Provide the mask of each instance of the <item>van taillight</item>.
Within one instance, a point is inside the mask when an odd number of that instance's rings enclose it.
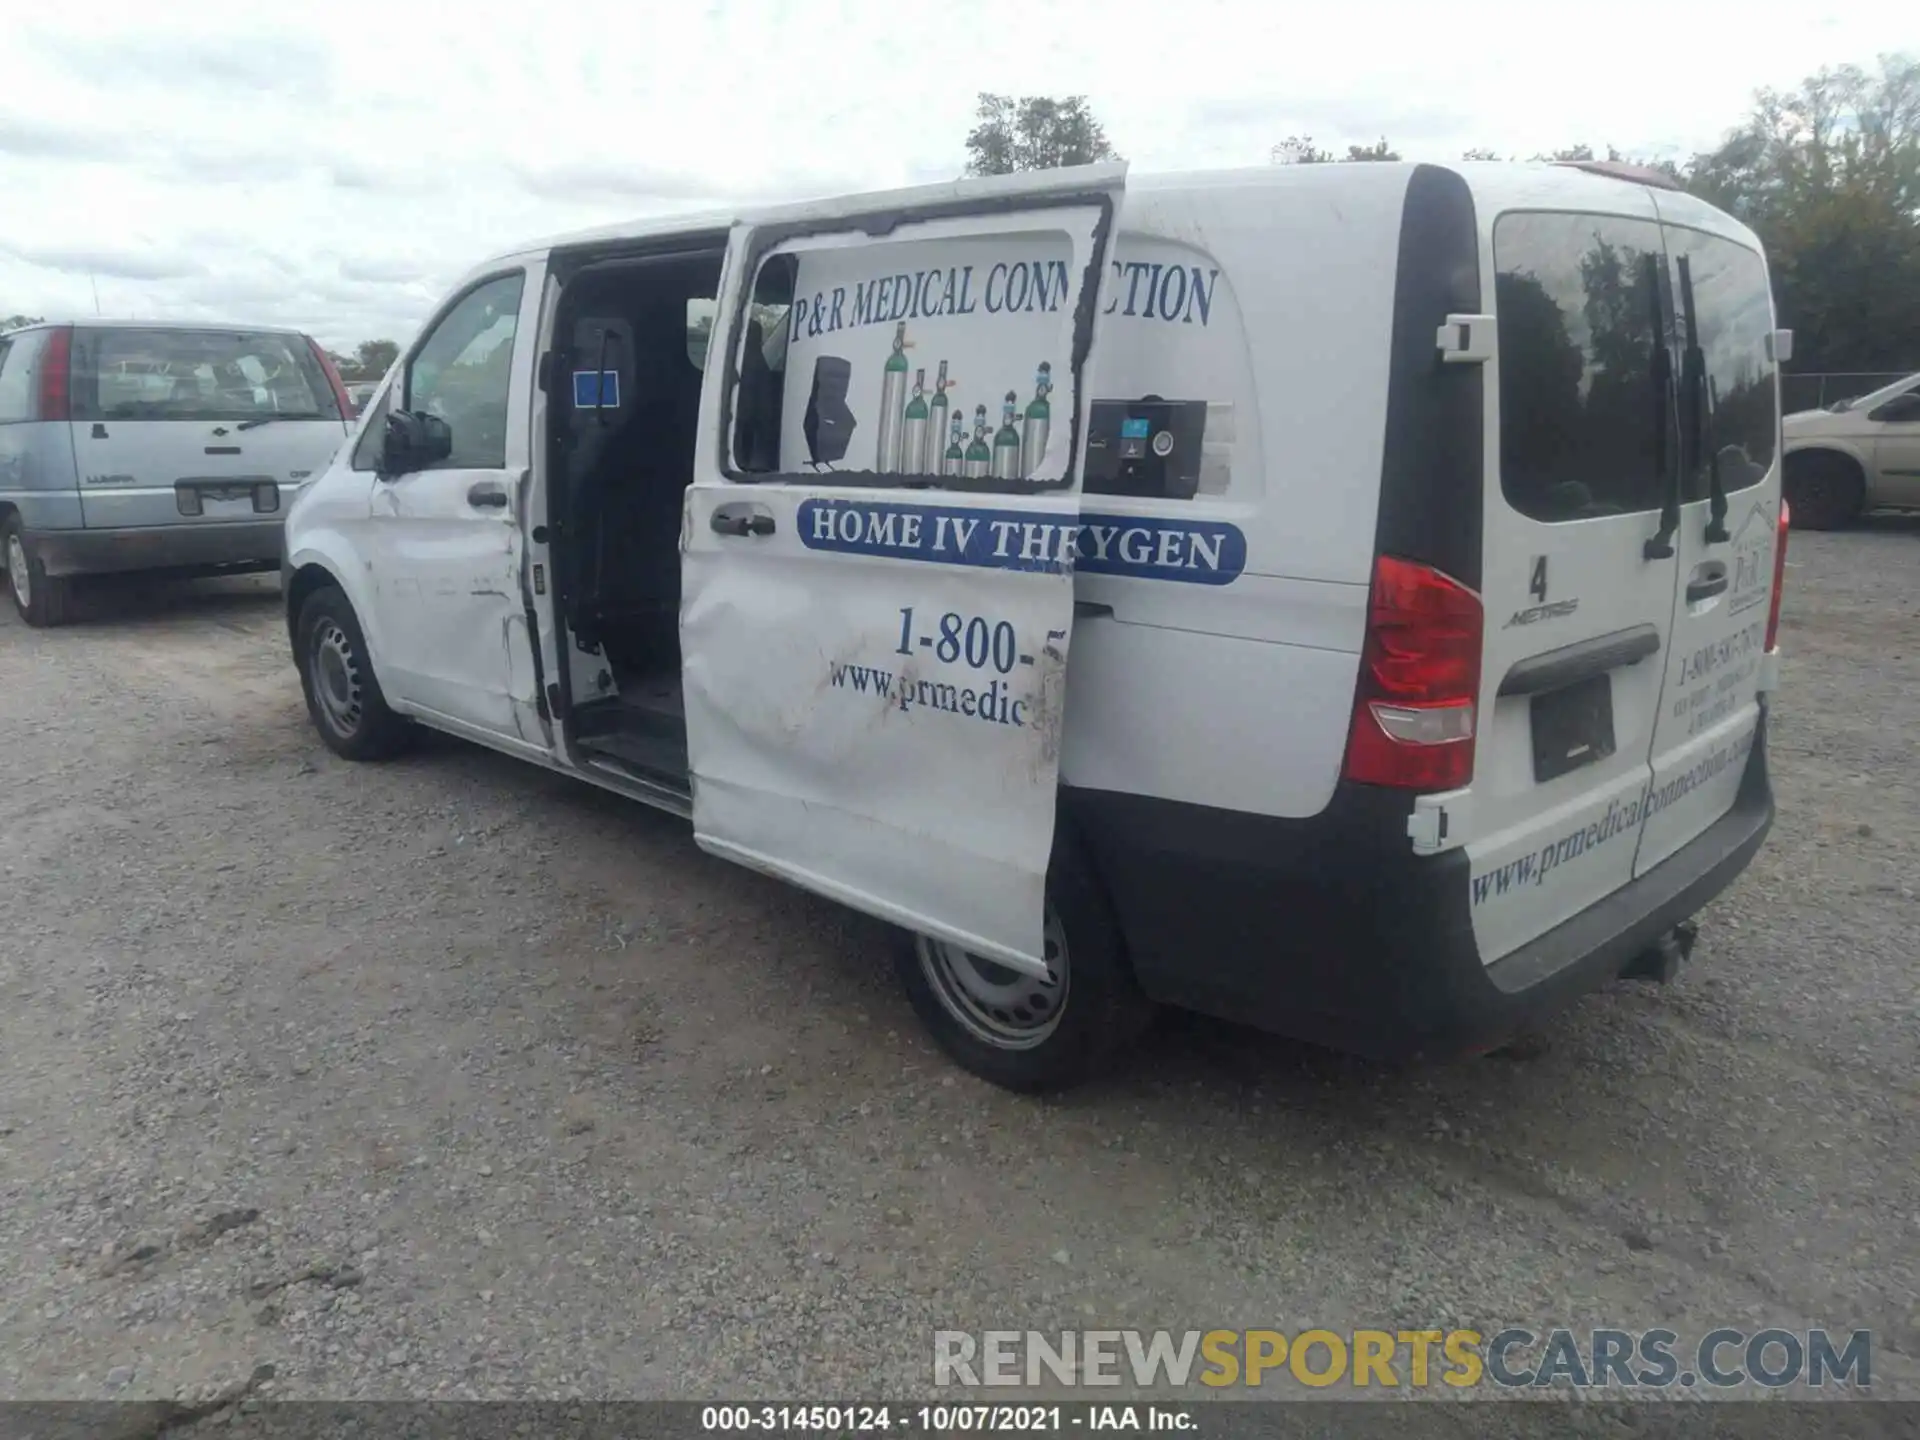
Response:
[[[1784,585],[1784,573],[1789,533],[1789,507],[1784,495],[1781,499],[1777,527],[1776,550],[1769,614],[1765,634],[1764,650],[1770,652],[1776,648]]]
[[[68,421],[71,417],[70,375],[72,332],[71,327],[60,327],[49,332],[47,343],[41,357],[35,410],[36,418],[45,421]]]
[[[307,336],[307,342],[331,388],[343,420],[351,421],[354,417],[354,408],[341,378],[329,355],[317,341]]]
[[[1379,557],[1375,566],[1355,704],[1343,772],[1350,781],[1430,792],[1456,789],[1470,782],[1474,760],[1475,710],[1479,687],[1484,617],[1479,598],[1452,578],[1433,568],[1392,557]]]

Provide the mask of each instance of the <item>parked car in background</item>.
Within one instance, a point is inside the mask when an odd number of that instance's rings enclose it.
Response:
[[[73,581],[84,574],[135,571],[203,573],[276,569],[282,553],[283,512],[295,488],[325,466],[346,437],[353,406],[325,351],[299,331],[253,327],[94,321],[35,325],[0,336],[0,533],[13,603],[31,626],[57,625],[68,616]]]
[[[1818,409],[1789,414],[1782,421],[1785,458],[1785,490],[1796,529],[1829,529],[1845,525],[1865,510],[1883,508],[1920,509],[1920,373],[1915,373],[1869,394]]]
[[[346,383],[346,390],[351,406],[351,415],[357,417],[378,390],[379,379],[350,381]]]

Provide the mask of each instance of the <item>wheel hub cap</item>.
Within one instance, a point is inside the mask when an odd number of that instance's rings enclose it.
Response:
[[[931,987],[949,1013],[979,1039],[1000,1049],[1019,1050],[1034,1048],[1049,1038],[1060,1025],[1068,994],[1071,973],[1063,928],[1050,905],[1046,913],[1043,940],[1048,975],[1036,976],[975,955],[947,942],[920,936],[916,941],[919,959]]]
[[[358,666],[351,642],[339,625],[327,620],[315,635],[312,668],[314,693],[328,722],[341,735],[352,734],[362,714],[362,690]]]
[[[7,566],[11,586],[20,605],[24,607],[31,605],[31,585],[29,569],[22,542],[18,535],[11,535],[7,541]]]

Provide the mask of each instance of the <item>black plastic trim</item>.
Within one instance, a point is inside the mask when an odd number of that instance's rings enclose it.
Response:
[[[1375,552],[1432,566],[1477,592],[1481,587],[1484,471],[1484,365],[1442,363],[1435,336],[1450,313],[1480,313],[1482,306],[1478,227],[1471,189],[1458,172],[1424,163],[1413,170],[1405,195],[1398,256]]]
[[[1064,812],[1093,859],[1119,920],[1136,978],[1151,998],[1317,1044],[1387,1061],[1456,1055],[1492,1048],[1531,1023],[1631,970],[1644,952],[1734,882],[1763,842],[1773,820],[1764,712],[1738,795],[1728,813],[1656,868],[1490,966],[1482,962],[1472,924],[1470,866],[1461,849],[1419,857],[1406,840],[1404,801],[1383,791],[1343,784],[1318,818],[1279,819],[1141,796],[1071,788],[1062,792]]]
[[[1497,692],[1500,697],[1533,695],[1559,689],[1591,676],[1632,665],[1658,652],[1662,646],[1658,630],[1652,624],[1641,624],[1554,649],[1516,663],[1502,679]]]

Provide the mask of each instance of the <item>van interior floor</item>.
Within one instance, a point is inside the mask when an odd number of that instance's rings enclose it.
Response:
[[[572,730],[581,749],[617,760],[657,781],[684,788],[688,777],[689,764],[681,680],[677,671],[635,671],[614,667],[616,694],[577,706]]]

